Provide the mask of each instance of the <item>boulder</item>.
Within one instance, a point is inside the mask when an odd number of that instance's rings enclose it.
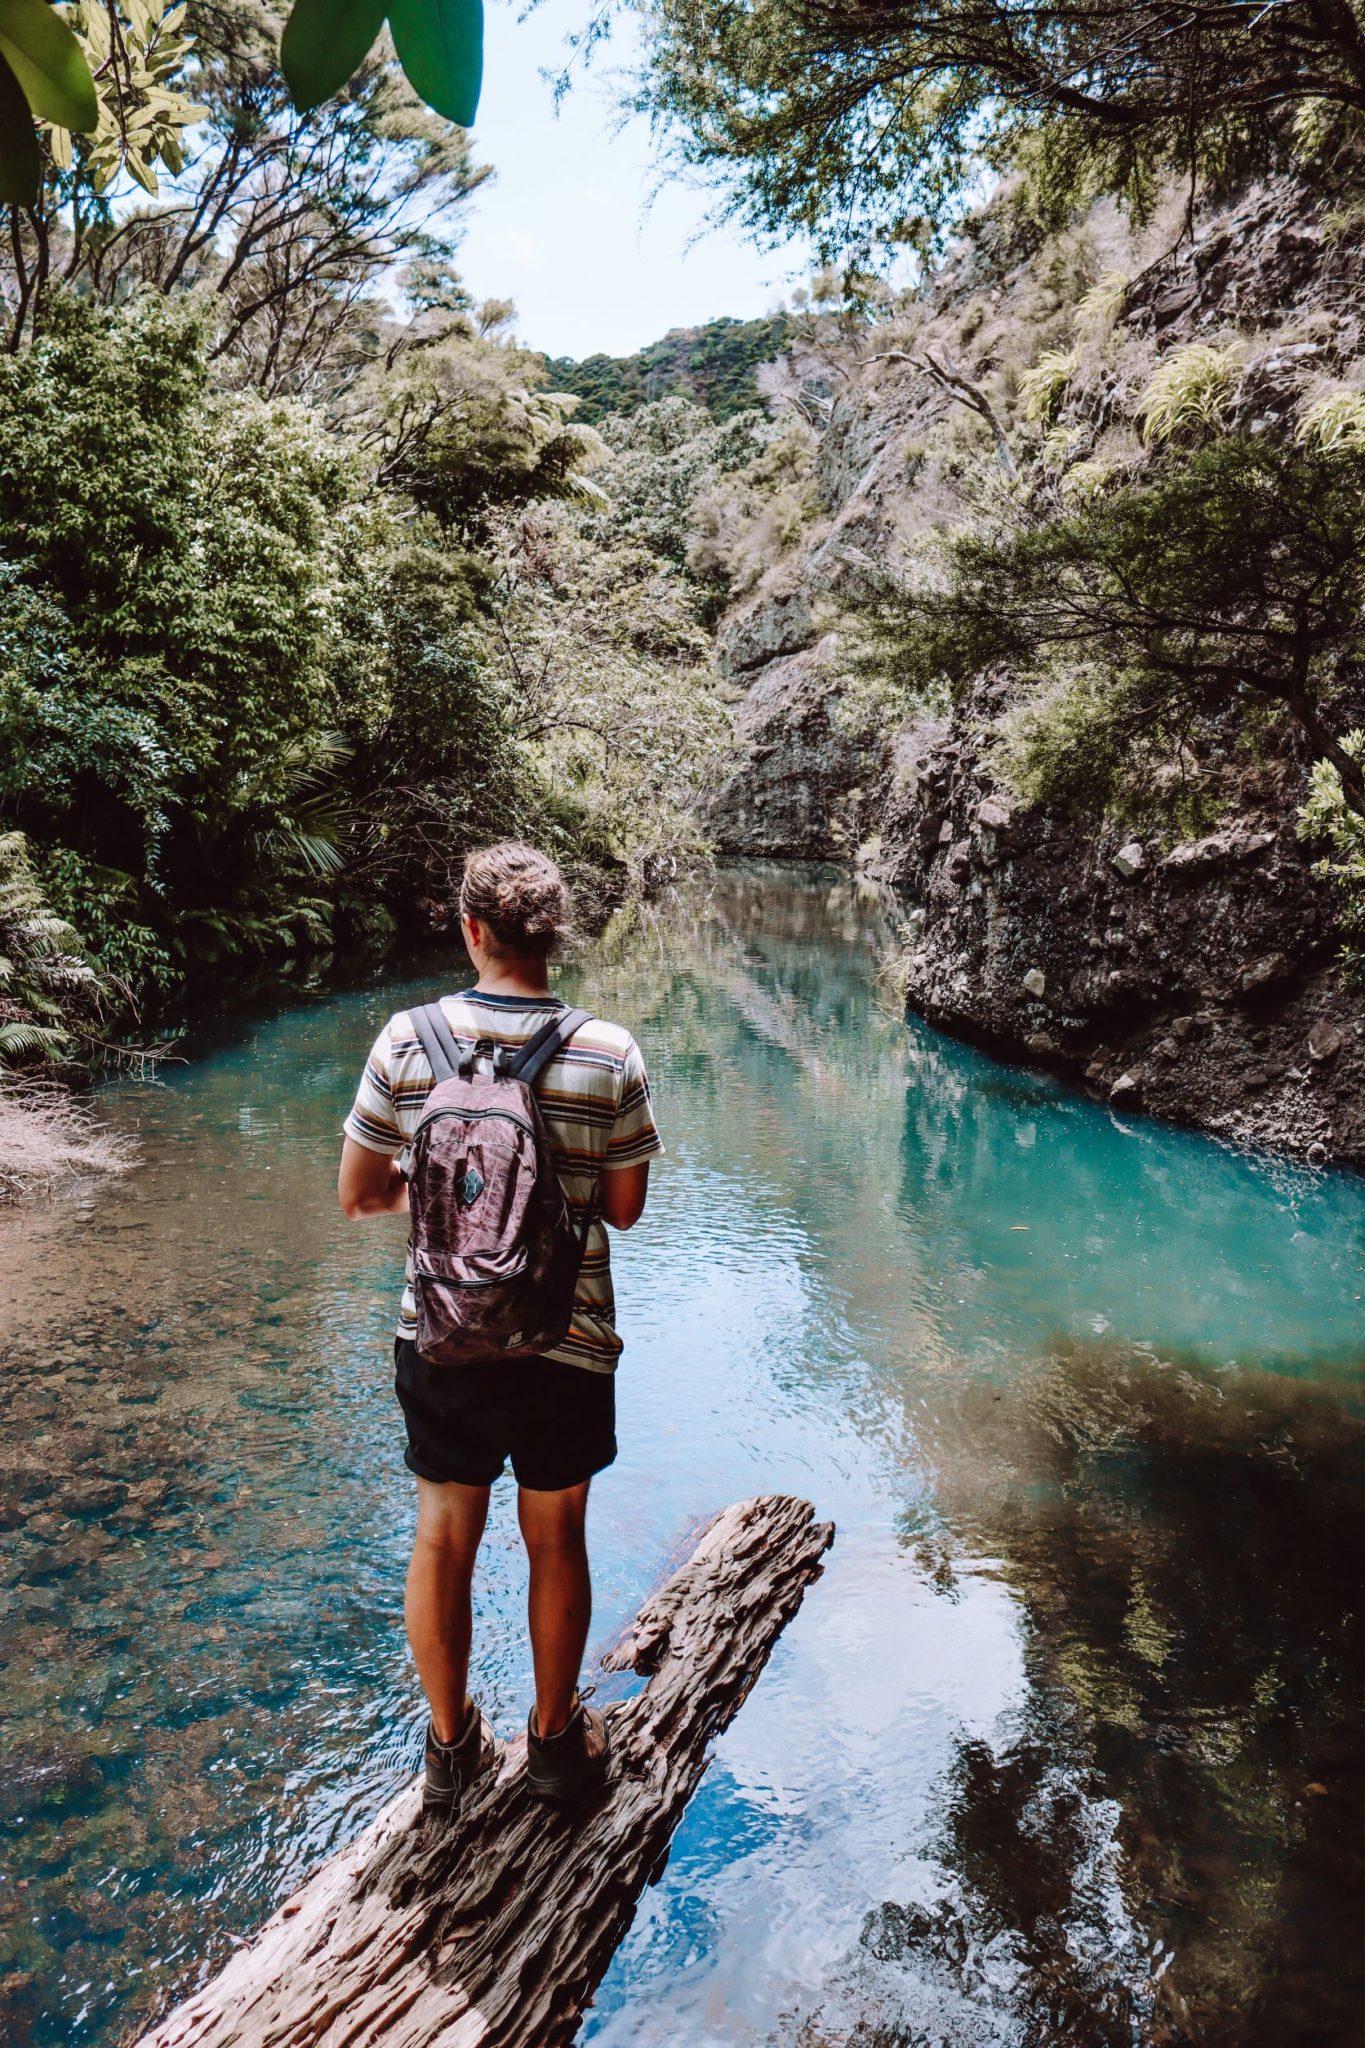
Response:
[[[745,674],[781,657],[802,651],[813,645],[817,637],[811,606],[804,591],[796,590],[781,596],[768,598],[726,624],[717,639],[717,661],[723,675]]]
[[[1331,1019],[1324,1019],[1315,1025],[1309,1037],[1308,1048],[1310,1060],[1316,1063],[1326,1064],[1335,1058],[1346,1044],[1347,1034],[1341,1024]]]
[[[1161,868],[1172,877],[1194,880],[1227,867],[1252,861],[1275,843],[1275,833],[1226,830],[1207,835],[1199,840],[1179,844],[1162,859]]]
[[[1256,959],[1247,966],[1240,975],[1239,985],[1243,993],[1252,993],[1283,980],[1293,972],[1291,963],[1282,951],[1274,951]]]

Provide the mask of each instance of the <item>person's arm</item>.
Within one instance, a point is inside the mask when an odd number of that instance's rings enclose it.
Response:
[[[344,1140],[337,1185],[340,1207],[347,1218],[353,1220],[404,1212],[408,1210],[408,1185],[401,1173],[396,1159],[367,1148],[348,1136]]]
[[[398,1118],[391,1081],[391,1026],[386,1024],[370,1052],[352,1108],[343,1125],[344,1141],[337,1183],[339,1205],[350,1221],[407,1211],[408,1186],[398,1169],[397,1160],[406,1138]]]
[[[629,1042],[622,1072],[621,1091],[599,1179],[599,1206],[603,1219],[619,1231],[631,1228],[643,1213],[647,1198],[650,1159],[664,1150],[653,1118],[649,1081],[639,1049],[632,1038]]]
[[[601,1173],[599,1185],[600,1212],[604,1220],[618,1230],[628,1230],[638,1221],[646,1205],[648,1186],[649,1165],[647,1160],[641,1163],[614,1168]]]

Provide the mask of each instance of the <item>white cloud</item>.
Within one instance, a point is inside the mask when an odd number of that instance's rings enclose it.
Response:
[[[545,253],[541,244],[534,235],[513,227],[506,227],[500,237],[501,244],[511,261],[524,267],[541,268]]]

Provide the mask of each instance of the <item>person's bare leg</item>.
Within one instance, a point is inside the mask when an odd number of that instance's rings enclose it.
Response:
[[[528,1614],[536,1686],[536,1727],[542,1737],[553,1736],[565,1727],[578,1681],[591,1618],[591,1585],[584,1524],[590,1483],[586,1482],[554,1493],[518,1489],[518,1516],[530,1563]]]
[[[419,1480],[417,1530],[406,1582],[405,1613],[409,1643],[430,1706],[433,1729],[439,1742],[453,1742],[464,1720],[472,1629],[471,1589],[474,1566],[487,1515],[490,1488]]]

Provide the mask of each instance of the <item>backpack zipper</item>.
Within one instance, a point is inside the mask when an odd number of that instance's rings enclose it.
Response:
[[[525,1272],[529,1261],[524,1255],[520,1265],[510,1273],[474,1279],[457,1279],[419,1272],[414,1268],[412,1279],[413,1283],[425,1282],[458,1290],[477,1289],[506,1284],[520,1278]]]
[[[452,1118],[468,1121],[505,1119],[534,1139],[535,1135],[534,1129],[528,1121],[514,1112],[503,1109],[471,1109],[439,1108],[428,1114],[424,1114],[414,1132],[413,1143],[435,1121]]]

